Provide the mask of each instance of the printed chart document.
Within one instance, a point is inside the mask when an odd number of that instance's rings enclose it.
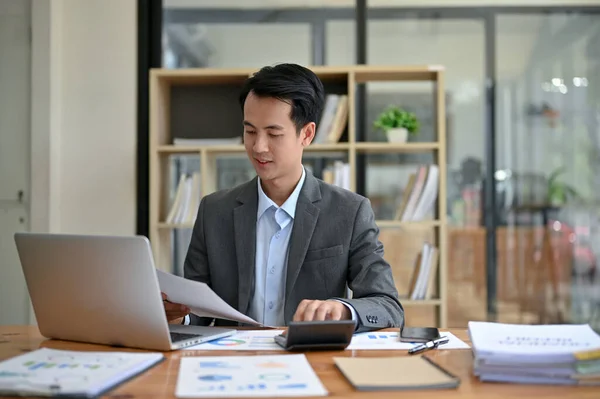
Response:
[[[175,395],[180,398],[220,397],[277,397],[324,396],[328,393],[303,354],[258,356],[219,356],[185,357],[181,359]]]
[[[171,302],[179,303],[188,306],[195,315],[202,317],[211,317],[225,319],[259,326],[263,326],[251,318],[239,312],[228,304],[213,291],[210,288],[207,284],[187,279],[156,269],[158,279],[161,291],[165,293]]]
[[[160,353],[90,352],[58,350],[46,348],[42,348],[22,355],[11,358],[0,363],[0,395],[39,396],[62,396],[95,397],[146,370],[164,359],[164,355]]]
[[[399,332],[376,332],[378,331],[355,334],[350,344],[346,349],[349,350],[409,350],[417,344],[399,341]],[[453,334],[449,332],[440,331],[440,336],[445,336],[449,337],[449,342],[439,346],[439,349],[468,349],[470,345],[468,345]]]
[[[469,322],[469,331],[475,355],[474,372],[483,381],[496,381],[507,382],[582,385],[600,385],[600,336],[593,331],[589,325],[521,325],[485,322]]]
[[[236,350],[243,351],[247,350],[252,351],[283,351],[283,348],[275,342],[274,337],[281,334],[284,330],[242,330],[231,336],[184,348],[184,350]]]
[[[246,350],[255,351],[264,350],[283,351],[284,349],[275,342],[274,337],[282,333],[284,330],[246,330],[238,332],[234,335],[185,348],[185,350],[238,350],[242,351]],[[354,335],[350,344],[346,349],[351,350],[408,350],[417,344],[400,342],[398,332],[368,332]],[[449,343],[440,346],[440,349],[468,349],[469,345],[462,341],[450,332],[440,332],[440,335],[450,337]]]

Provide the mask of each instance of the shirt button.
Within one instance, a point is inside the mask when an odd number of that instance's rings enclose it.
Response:
[[[279,232],[275,234],[275,238],[278,239],[280,237],[280,233]]]
[[[272,301],[268,303],[270,304],[268,305],[270,310],[271,309],[273,308],[273,302]]]
[[[270,270],[270,274],[274,274],[275,270],[275,269],[273,266]]]

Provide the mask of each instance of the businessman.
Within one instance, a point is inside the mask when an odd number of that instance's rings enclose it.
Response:
[[[184,274],[186,278],[207,283],[222,299],[241,312],[266,325],[282,326],[294,321],[353,319],[357,332],[404,325],[404,311],[399,301],[390,266],[383,258],[383,247],[378,238],[379,231],[368,199],[357,194],[326,183],[313,176],[302,164],[303,151],[315,139],[316,123],[324,105],[324,88],[319,78],[309,69],[293,64],[281,64],[263,68],[247,80],[238,99],[243,112],[244,145],[249,159],[255,168],[257,177],[232,189],[220,191],[203,197],[200,204],[189,247],[184,263]],[[163,295],[167,317],[171,323],[206,325],[213,320],[192,315],[185,306],[172,303]],[[216,320],[215,325],[237,325],[232,321]],[[353,292],[352,299],[345,298],[346,283]]]

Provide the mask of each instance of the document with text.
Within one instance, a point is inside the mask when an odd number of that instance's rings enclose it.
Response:
[[[185,305],[189,307],[192,313],[200,317],[211,317],[236,321],[258,326],[264,326],[233,308],[215,293],[207,284],[187,279],[156,269],[158,279],[161,291],[165,293],[168,297],[169,301]]]
[[[403,342],[399,341],[399,332],[386,332],[374,331],[372,332],[358,333],[353,336],[351,343],[346,349],[349,350],[407,350],[417,345],[417,343]],[[449,338],[449,342],[439,346],[439,349],[467,349],[471,347],[467,344],[450,332],[446,331],[440,331],[440,335]]]

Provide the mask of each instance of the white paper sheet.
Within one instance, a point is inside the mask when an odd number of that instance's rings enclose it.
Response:
[[[47,348],[41,348],[0,362],[0,396],[35,396],[68,395],[80,397],[95,397],[106,390],[111,389],[117,384],[132,377],[154,365],[165,358],[162,353],[94,352],[60,350]]]
[[[324,396],[328,393],[303,354],[292,355],[240,356],[219,356],[185,357],[181,359],[175,395],[180,398],[219,397],[277,397]]]
[[[186,350],[225,350],[256,351],[268,350],[281,351],[285,350],[274,341],[274,337],[282,333],[282,330],[248,330],[241,331],[231,336],[186,348]],[[398,342],[398,332],[383,332],[377,331],[354,334],[351,343],[346,349],[349,350],[408,350],[417,344]],[[440,349],[469,349],[468,345],[451,333],[441,331],[440,335],[450,337],[449,343],[440,346]]]
[[[166,294],[171,302],[179,303],[188,306],[193,314],[202,317],[212,317],[241,322],[253,325],[262,326],[260,323],[234,309],[222,299],[206,284],[181,277],[156,269],[158,279],[161,291]]]
[[[284,330],[247,330],[245,331],[240,331],[233,335],[223,338],[193,346],[184,348],[186,350],[237,350],[242,351],[246,350],[255,351],[283,351],[283,348],[274,341],[274,337],[282,333]]]
[[[386,332],[366,332],[353,335],[351,344],[345,349],[352,350],[408,350],[417,344],[411,343],[399,342],[399,332],[394,332],[390,333]],[[440,336],[449,336],[449,342],[439,346],[439,349],[467,349],[470,347],[466,343],[459,339],[453,334],[449,332],[440,331]]]

